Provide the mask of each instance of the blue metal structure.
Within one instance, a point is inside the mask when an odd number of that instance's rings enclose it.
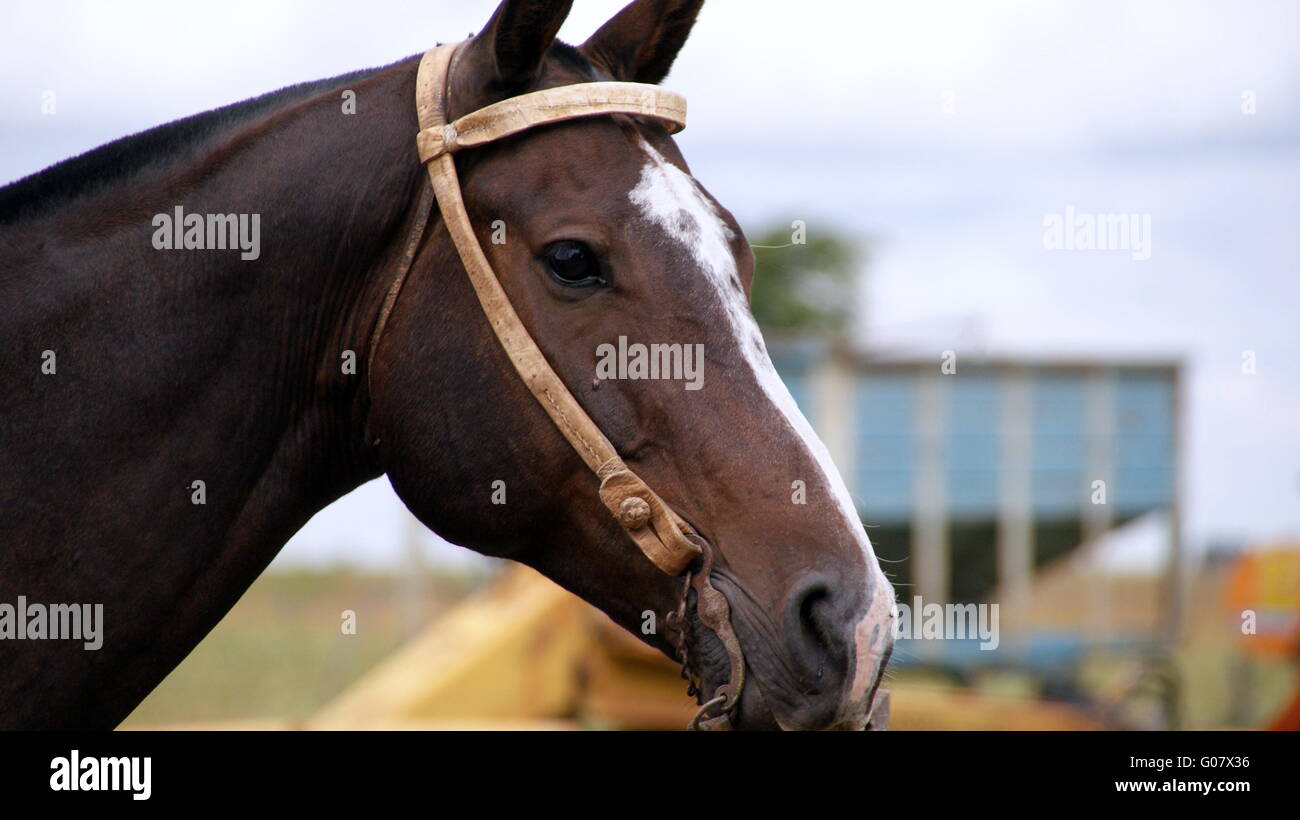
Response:
[[[999,583],[999,541],[1015,519],[1008,509],[1023,509],[1030,519],[1026,538],[1033,568],[1049,563],[1107,529],[1157,509],[1168,512],[1174,546],[1178,538],[1178,434],[1180,365],[1176,362],[1004,358],[957,362],[945,371],[944,357],[872,358],[834,351],[816,341],[777,341],[768,345],[779,372],[802,409],[832,448],[881,558],[905,601],[921,587],[914,583],[921,551],[935,547],[918,536],[920,519],[928,515],[948,565],[942,596],[953,602],[984,602]],[[1012,665],[1056,686],[1068,679],[1092,644],[1081,634],[1045,632],[1025,634],[1016,651],[979,652],[974,641],[944,641],[940,647],[900,646],[901,663],[927,656],[931,662],[959,674]],[[1149,645],[1153,635],[1125,635],[1112,640],[1125,651]],[[1177,547],[1171,556],[1170,577],[1177,576]],[[828,392],[840,408],[828,413]],[[1017,450],[1008,448],[1008,436],[1018,437]],[[1019,452],[1020,461],[1008,461],[1007,452]],[[935,480],[929,485],[921,474],[927,469]]]
[[[1086,410],[1089,381],[1100,378],[1111,383],[1109,415],[1111,477],[1106,491],[1117,521],[1175,505],[1175,424],[1178,365],[1172,362],[1138,363],[1003,360],[960,365],[948,378],[944,469],[949,516],[954,519],[997,519],[1003,431],[1001,417],[1007,373],[1014,372],[1027,378],[1032,386],[1031,433],[1033,511],[1036,518],[1076,517],[1095,477],[1089,471]],[[940,371],[939,356],[929,360],[857,360],[851,364],[854,375],[854,445],[852,474],[846,476],[864,519],[873,524],[907,522],[913,514],[918,430],[918,382],[925,371]],[[820,414],[812,384],[815,369],[825,363],[824,347],[810,343],[773,345],[773,361],[804,413],[819,427]]]

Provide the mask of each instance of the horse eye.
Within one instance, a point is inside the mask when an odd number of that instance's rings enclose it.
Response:
[[[562,240],[553,243],[546,248],[543,255],[544,260],[552,275],[561,283],[570,286],[583,286],[603,282],[600,266],[595,253],[584,243],[571,240]]]

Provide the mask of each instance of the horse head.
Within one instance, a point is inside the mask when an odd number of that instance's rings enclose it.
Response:
[[[704,588],[720,593],[743,658],[744,686],[728,711],[736,728],[863,728],[893,640],[894,597],[841,477],[772,365],[748,304],[754,258],[737,220],[698,183],[662,121],[629,113],[556,121],[455,155],[461,194],[478,242],[516,313],[556,374],[627,465],[691,528],[707,556],[690,567],[696,584],[659,570],[636,546],[599,498],[600,483],[511,364],[477,299],[459,253],[435,218],[372,355],[370,430],[395,491],[423,523],[455,543],[528,564],[595,605],[624,627],[686,664],[704,702],[736,680],[730,643],[703,609]],[[535,0],[505,0],[481,32],[462,45],[445,89],[448,120],[528,92],[601,80],[657,84],[664,78],[690,31],[703,0],[636,0],[576,48],[555,40],[570,4]]]

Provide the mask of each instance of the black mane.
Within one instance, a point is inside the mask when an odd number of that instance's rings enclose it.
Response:
[[[384,67],[356,71],[330,78],[296,84],[255,97],[163,124],[116,140],[55,164],[0,188],[0,226],[46,213],[56,206],[71,201],[171,159],[182,157],[212,137],[284,104],[304,99],[388,68]]]
[[[360,70],[329,78],[296,84],[252,98],[169,122],[116,140],[55,164],[0,188],[0,226],[48,213],[52,209],[168,161],[183,158],[213,137],[279,106],[301,100],[390,68],[405,59],[386,66]],[[577,71],[587,79],[597,79],[590,61],[576,48],[557,40],[552,44],[550,55],[569,68]]]

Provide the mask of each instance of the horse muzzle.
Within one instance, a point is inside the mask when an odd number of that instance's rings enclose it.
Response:
[[[779,617],[771,617],[726,569],[710,572],[708,590],[724,601],[725,625],[716,630],[718,603],[708,604],[707,594],[692,596],[688,676],[695,677],[695,691],[704,707],[692,728],[758,730],[855,730],[887,728],[888,696],[881,697],[880,686],[893,646],[894,598],[892,587],[878,570],[873,568],[870,589],[853,595],[819,574],[800,579]]]

